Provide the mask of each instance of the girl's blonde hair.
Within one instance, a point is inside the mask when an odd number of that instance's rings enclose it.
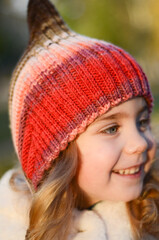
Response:
[[[76,207],[80,209],[86,208],[86,204],[82,195],[77,186],[75,177],[78,166],[78,153],[75,141],[70,143],[69,147],[61,153],[54,163],[52,169],[47,177],[45,175],[45,180],[41,183],[37,192],[33,194],[30,215],[30,222],[25,240],[66,240],[68,236],[71,226],[72,211]],[[145,235],[159,236],[159,230],[158,226],[159,222],[159,177],[157,168],[153,166],[147,175],[144,182],[144,188],[141,196],[137,199],[127,203],[127,208],[135,240],[143,239]],[[15,178],[21,173],[12,175],[11,182],[12,186],[17,189]],[[26,194],[29,194],[27,183],[23,188]]]
[[[145,235],[147,240],[148,238],[149,240],[148,235],[153,236],[159,238],[159,185],[159,158],[156,156],[155,162],[152,165],[150,170],[146,176],[144,180],[144,185],[142,193],[139,198],[127,203],[127,208],[131,223],[134,235],[134,238],[138,240],[140,239],[144,239]],[[159,149],[159,145],[158,144],[157,149]],[[157,153],[158,155],[158,150]]]

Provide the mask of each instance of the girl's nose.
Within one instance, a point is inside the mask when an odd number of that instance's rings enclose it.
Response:
[[[139,154],[145,152],[148,148],[148,140],[144,135],[144,133],[140,133],[137,129],[133,131],[132,130],[131,134],[128,135],[126,139],[125,150],[126,153],[129,154]]]

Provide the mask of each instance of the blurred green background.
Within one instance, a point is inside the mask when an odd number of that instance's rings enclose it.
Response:
[[[156,136],[159,136],[159,0],[54,0],[53,2],[69,26],[75,31],[88,36],[105,40],[113,43],[123,48],[132,54],[136,58],[143,68],[149,79],[154,96],[155,102],[155,107],[152,116],[152,122],[153,130]],[[8,101],[9,83],[12,72],[26,45],[28,40],[28,32],[26,20],[26,12],[28,0],[1,0],[0,3],[0,176],[9,168],[17,163],[16,155],[14,152],[10,133],[8,115]]]

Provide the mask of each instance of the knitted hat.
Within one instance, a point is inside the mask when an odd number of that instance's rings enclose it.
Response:
[[[58,157],[59,153],[67,147],[68,143],[75,139],[77,135],[83,132],[87,126],[93,122],[98,117],[106,112],[111,108],[132,98],[140,96],[144,97],[147,102],[150,112],[152,107],[152,97],[147,79],[141,68],[129,54],[120,48],[110,43],[82,36],[69,29],[59,15],[52,4],[47,0],[30,0],[28,7],[28,21],[30,33],[30,39],[29,44],[24,54],[13,73],[10,92],[10,118],[12,135],[15,148],[25,174],[32,187],[36,190],[41,180],[44,176],[44,172],[49,170],[54,159]]]

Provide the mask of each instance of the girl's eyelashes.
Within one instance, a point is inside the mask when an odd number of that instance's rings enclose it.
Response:
[[[139,130],[143,132],[149,128],[150,126],[150,119],[148,116],[147,118],[143,118],[138,121],[138,126]]]
[[[121,133],[122,129],[123,127],[124,129],[124,123],[121,124],[117,123],[112,123],[110,124],[109,124],[100,130],[99,133],[100,133],[111,136],[115,135],[119,133],[119,129]],[[150,117],[148,116],[143,116],[139,118],[138,117],[138,121],[136,118],[136,126],[138,129],[138,131],[143,132],[147,130],[148,128],[149,130],[150,124]],[[134,122],[135,124],[135,121]]]
[[[112,126],[105,128],[102,130],[101,129],[101,133],[110,135],[114,135],[119,131],[119,127],[121,126],[117,125],[112,125]]]

